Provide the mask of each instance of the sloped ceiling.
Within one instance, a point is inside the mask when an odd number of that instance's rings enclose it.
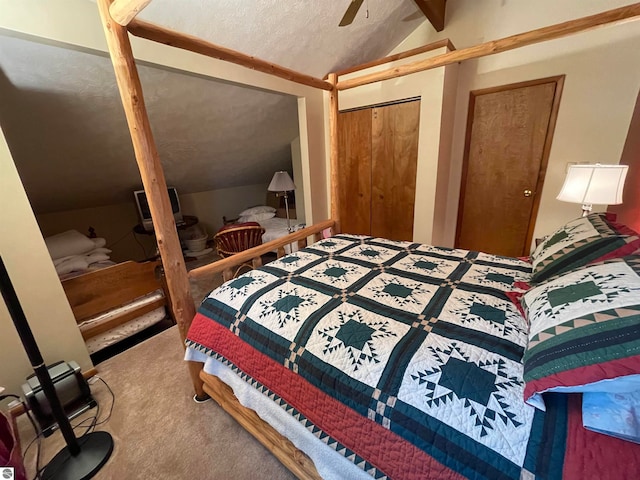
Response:
[[[131,201],[131,191],[141,184],[110,60],[105,57],[0,35],[0,120],[18,169],[35,212],[42,213]],[[268,182],[274,171],[291,167],[290,142],[298,136],[297,102],[293,97],[257,90],[151,66],[138,66],[151,123],[168,184],[176,186],[182,194],[236,186]],[[384,56],[407,36],[424,19],[412,0],[367,0],[351,26],[339,28],[338,23],[350,0],[323,2],[308,0],[188,0],[177,2],[170,0],[155,0],[140,14],[140,18],[204,38],[213,42],[316,77]]]

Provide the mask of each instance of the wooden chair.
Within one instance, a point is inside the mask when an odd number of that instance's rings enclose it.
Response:
[[[215,246],[219,256],[223,258],[227,257],[262,244],[262,236],[266,230],[256,222],[246,222],[248,223],[226,225],[219,230],[214,237]],[[233,277],[235,278],[243,267],[253,268],[252,263],[244,263],[238,266]]]

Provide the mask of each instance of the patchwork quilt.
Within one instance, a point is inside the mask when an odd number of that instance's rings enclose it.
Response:
[[[287,256],[222,285],[203,302],[188,334],[187,346],[221,360],[291,413],[320,439],[376,478],[475,478],[480,479],[561,478],[566,428],[566,408],[548,409],[546,413],[524,404],[522,356],[526,347],[528,326],[506,293],[519,290],[520,283],[530,280],[531,265],[517,259],[376,238],[339,235]]]

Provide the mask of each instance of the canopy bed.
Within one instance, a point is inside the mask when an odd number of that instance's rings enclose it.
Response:
[[[257,412],[310,457],[321,478],[455,478],[519,478],[528,475],[544,478],[584,478],[586,474],[604,470],[621,478],[640,466],[640,446],[583,429],[579,396],[551,392],[585,392],[585,401],[605,390],[623,395],[638,388],[640,334],[640,236],[598,214],[571,222],[550,237],[532,256],[532,261],[363,236],[334,235],[226,283],[203,300],[187,336],[187,359],[204,362],[205,389],[226,409],[232,411],[218,381],[229,384],[241,403]],[[595,456],[572,446],[587,441]],[[608,385],[591,392],[593,385],[605,381]],[[615,458],[614,452],[625,457],[624,467]],[[523,297],[524,316],[519,311],[519,297]],[[537,287],[527,290],[535,278]]]
[[[198,399],[209,394],[300,478],[332,477],[331,464],[340,460],[337,472],[372,475],[377,478],[535,478],[580,477],[585,471],[621,476],[640,467],[640,453],[636,444],[591,433],[580,426],[579,398],[562,394],[544,395],[545,410],[525,404],[523,397],[566,386],[566,373],[580,369],[589,384],[605,380],[573,358],[561,366],[547,366],[544,353],[566,339],[545,313],[564,304],[556,296],[551,304],[537,302],[551,290],[567,288],[584,276],[604,278],[597,291],[611,290],[611,274],[630,292],[637,292],[638,258],[617,259],[592,267],[585,262],[617,258],[638,250],[640,238],[599,217],[567,228],[537,249],[532,265],[520,260],[366,237],[328,236],[340,230],[338,214],[337,129],[338,91],[552,39],[640,16],[640,3],[343,81],[333,72],[326,82],[133,18],[149,0],[97,0],[165,269],[171,306],[182,337],[190,347],[186,358]],[[186,271],[127,33],[225,60],[329,92],[332,219],[192,271]],[[259,255],[295,241],[302,250],[225,284],[204,302],[196,316],[189,292],[189,280],[224,271],[251,259],[260,267]],[[269,398],[301,427],[290,441],[280,433],[292,424],[274,417],[242,393],[243,385]],[[636,357],[616,347],[602,352],[617,375],[632,376]],[[635,293],[616,300],[606,296],[606,305],[630,312],[638,307]],[[612,332],[623,334],[638,315],[613,315],[608,309],[604,316],[623,320],[609,324]],[[549,253],[569,255],[568,270],[549,259]],[[521,297],[532,330],[509,297]],[[581,327],[590,319],[564,316],[563,320]],[[540,284],[528,291],[524,285],[534,278]],[[326,465],[320,458],[327,449],[333,452]],[[587,326],[579,334],[588,339],[594,332]],[[550,265],[556,277],[542,278]],[[628,346],[636,347],[639,338],[631,336]],[[336,368],[344,364],[352,369],[347,374]],[[578,311],[602,319],[600,312]],[[593,236],[606,239],[598,242],[585,241]],[[626,462],[615,462],[615,453],[624,457]],[[481,381],[483,389],[464,380]],[[305,247],[311,235],[317,243]],[[326,412],[338,412],[337,420]]]

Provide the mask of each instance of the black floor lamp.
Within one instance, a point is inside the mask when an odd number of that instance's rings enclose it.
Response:
[[[67,445],[52,459],[42,472],[42,479],[82,480],[92,478],[108,460],[113,450],[113,439],[108,432],[101,431],[89,433],[77,439],[56,393],[55,388],[19,301],[1,256],[0,257],[0,286],[5,303],[12,318],[16,329],[36,375]]]

